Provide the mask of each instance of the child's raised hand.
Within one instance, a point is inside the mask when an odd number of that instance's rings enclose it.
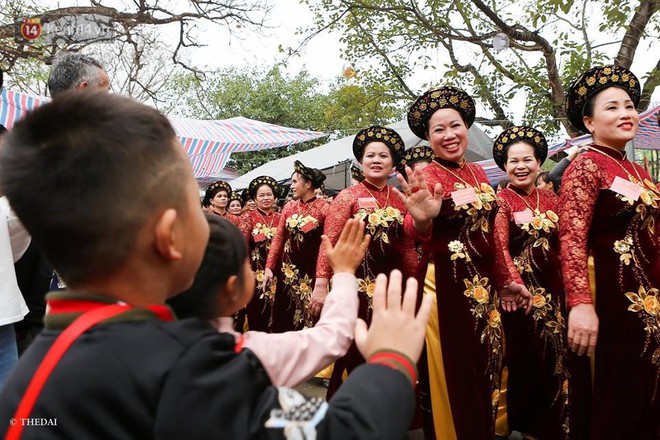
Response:
[[[334,248],[326,235],[322,237],[323,242],[327,255],[329,263],[334,273],[348,272],[353,274],[362,261],[370,241],[370,235],[365,235],[365,231],[364,222],[358,219],[351,218],[346,223]]]
[[[424,342],[427,323],[434,298],[428,295],[424,296],[419,311],[415,316],[417,289],[417,282],[413,277],[407,280],[405,293],[402,301],[401,290],[402,274],[397,270],[393,270],[390,275],[389,286],[387,277],[383,274],[379,274],[376,280],[375,290],[373,298],[373,311],[371,324],[368,330],[365,321],[359,319],[356,325],[355,334],[355,342],[360,352],[365,359],[369,359],[375,352],[382,350],[392,350],[402,353],[416,362],[419,358]]]

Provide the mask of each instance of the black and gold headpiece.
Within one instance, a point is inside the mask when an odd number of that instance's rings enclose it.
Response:
[[[408,112],[408,124],[410,128],[416,135],[422,139],[426,139],[428,121],[433,113],[438,110],[444,108],[452,108],[459,112],[468,129],[473,124],[476,112],[474,100],[465,91],[452,87],[446,86],[436,89],[430,90],[419,97],[413,104]]]
[[[411,166],[416,163],[420,161],[432,161],[435,155],[434,151],[431,147],[423,145],[419,145],[406,150],[401,162],[402,166]]]
[[[275,198],[278,198],[280,189],[279,185],[275,179],[269,176],[259,176],[251,181],[248,187],[249,194],[252,199],[255,199],[258,188],[264,185],[268,185],[272,190]]]
[[[358,132],[353,142],[353,152],[356,159],[361,160],[366,146],[372,142],[383,142],[390,150],[392,154],[394,166],[398,165],[401,159],[405,146],[401,136],[394,130],[388,127],[376,126],[371,126]]]
[[[229,203],[230,203],[235,200],[238,201],[243,205],[242,196],[240,191],[232,191],[232,192],[229,198]]]
[[[229,198],[232,192],[232,188],[231,187],[227,182],[223,181],[217,181],[209,185],[209,186],[206,191],[207,194],[214,194],[222,190],[226,192]]]
[[[618,87],[626,91],[636,107],[640,100],[640,84],[638,78],[629,70],[620,66],[611,65],[595,67],[582,74],[570,87],[567,93],[565,103],[567,116],[570,122],[576,127],[584,132],[588,131],[583,122],[585,105],[597,94],[604,89],[611,87]]]
[[[536,157],[543,163],[547,157],[548,149],[547,142],[542,132],[528,126],[517,126],[506,129],[496,139],[493,146],[493,159],[500,169],[505,170],[505,166],[507,159],[507,147],[517,142],[525,142],[531,145],[534,149],[536,153]]]
[[[307,180],[310,181],[314,180],[314,174],[311,168],[306,167],[303,163],[297,160],[294,163],[294,171],[302,176]]]

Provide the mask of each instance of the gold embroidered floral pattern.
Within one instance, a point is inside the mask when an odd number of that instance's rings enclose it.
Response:
[[[522,274],[526,272],[530,273],[534,271],[533,270],[530,263],[529,263],[528,259],[522,256],[518,256],[514,258],[513,257],[513,262],[517,270],[520,274]]]
[[[627,235],[623,240],[616,240],[614,243],[614,251],[620,255],[620,259],[625,265],[629,265],[632,259],[634,262],[634,257],[632,253],[633,239],[631,235]]]
[[[658,379],[660,376],[660,304],[659,291],[656,287],[647,289],[640,285],[637,293],[631,292],[624,294],[632,303],[628,308],[629,311],[639,314],[645,325],[644,329],[646,332],[646,339],[644,345],[643,353],[646,353],[653,342],[655,349],[651,356],[651,362],[656,368],[656,389]],[[657,388],[653,395],[653,399],[656,399]]]
[[[501,325],[501,315],[499,311],[494,308],[490,310],[488,319],[488,323],[490,327],[495,328],[499,328]]]
[[[299,294],[304,301],[311,296],[312,290],[312,280],[306,273],[299,281],[297,285],[294,286],[294,290]]]
[[[463,280],[466,287],[464,294],[466,297],[471,298],[474,302],[474,306],[471,311],[475,317],[480,318],[485,314],[488,309],[488,305],[490,297],[491,287],[488,283],[490,281],[485,277],[481,278],[477,275],[475,275],[472,281],[465,279]]]
[[[457,211],[465,210],[470,217],[470,231],[475,231],[480,228],[484,233],[488,233],[490,229],[488,217],[489,212],[495,207],[496,196],[492,187],[488,183],[481,182],[479,187],[474,187],[477,197],[476,201],[468,204],[455,206],[454,209]],[[456,189],[463,189],[467,187],[463,184],[457,183],[455,186]]]
[[[551,294],[541,287],[531,288],[533,312],[532,316],[536,326],[540,326],[540,336],[550,346],[555,361],[554,372],[559,381],[555,401],[561,397],[564,408],[568,406],[569,373],[565,360],[567,356],[565,337],[565,321],[560,309],[553,299]],[[565,420],[563,425],[568,426],[568,420]]]
[[[549,234],[557,229],[558,220],[559,220],[557,215],[554,211],[550,210],[542,212],[535,210],[534,215],[531,221],[520,225],[521,229],[522,229],[537,239],[542,231]]]
[[[378,208],[369,213],[367,209],[360,209],[354,214],[354,218],[357,218],[366,222],[366,227],[374,240],[380,239],[383,243],[390,243],[390,241],[386,230],[393,224],[397,224],[402,225],[404,221],[404,217],[400,210],[390,206],[383,208]]]
[[[309,327],[313,326],[313,322],[312,318],[308,312],[307,308],[312,292],[313,280],[306,274],[300,277],[298,268],[293,264],[282,263],[282,271],[284,275],[284,283],[292,288],[293,293],[292,301],[295,305],[295,310],[293,320],[295,325],[302,325],[305,327]]]
[[[491,297],[491,289],[488,278],[475,275],[472,280],[464,279],[465,288],[464,295],[472,300],[472,305],[471,312],[476,319],[475,326],[477,326],[480,319],[484,318],[486,322],[480,337],[480,342],[489,346],[489,370],[497,369],[501,364],[501,339],[502,333],[500,312],[496,309],[499,302],[496,294]]]
[[[267,256],[267,252],[270,248],[272,238],[276,235],[277,229],[276,227],[270,227],[267,225],[261,223],[257,223],[250,233],[253,236],[254,246],[250,254],[251,260],[257,263],[259,269],[262,265],[262,260],[265,259],[262,255],[264,251]]]
[[[299,270],[296,268],[294,264],[286,264],[286,263],[282,265],[282,271],[285,277],[284,283],[288,284],[293,284],[298,277]]]
[[[366,296],[368,305],[368,309],[371,310],[372,308],[372,301],[375,290],[375,279],[367,275],[365,278],[357,278],[358,288],[358,292],[362,293]]]
[[[650,288],[648,291],[642,286],[640,286],[637,293],[629,292],[624,295],[633,303],[628,308],[628,310],[638,313],[643,311],[651,317],[656,318],[660,313],[660,302],[658,298],[658,289],[654,288]]]
[[[470,262],[470,258],[464,245],[459,240],[455,240],[448,243],[448,248],[452,253],[451,257],[450,257],[452,261],[458,259],[458,258],[465,259]]]
[[[314,217],[310,215],[304,216],[300,214],[294,214],[286,219],[286,226],[290,233],[292,239],[300,242],[304,241],[303,234],[312,230],[319,226],[319,221]]]
[[[534,311],[533,316],[535,320],[539,320],[545,318],[552,309],[552,299],[549,293],[546,293],[546,289],[539,287],[532,290],[532,304]]]
[[[660,193],[655,185],[647,179],[640,180],[632,176],[628,176],[628,179],[633,183],[641,187],[639,198],[643,204],[649,207],[656,208],[660,207]],[[635,204],[636,200],[630,197],[625,196],[621,194],[616,194],[617,198],[625,202],[631,206]]]
[[[272,239],[275,235],[277,231],[277,227],[269,227],[267,224],[257,223],[253,229],[251,234],[255,237],[259,237],[257,236],[262,235],[267,240]]]
[[[259,299],[263,299],[270,303],[273,301],[276,290],[277,279],[278,278],[274,277],[269,284],[267,289],[264,290],[262,285],[265,275],[265,270],[256,270],[254,271],[256,283],[256,288],[260,293]]]

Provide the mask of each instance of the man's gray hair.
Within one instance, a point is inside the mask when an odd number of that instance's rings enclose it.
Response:
[[[77,88],[83,82],[87,82],[94,85],[100,85],[101,79],[99,69],[103,70],[103,66],[96,60],[84,54],[68,52],[60,53],[55,59],[48,79],[48,87],[51,97],[55,97],[59,93]]]

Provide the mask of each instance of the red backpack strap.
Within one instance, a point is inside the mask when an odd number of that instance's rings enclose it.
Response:
[[[9,427],[5,440],[19,440],[24,427],[22,420],[29,417],[39,395],[52,372],[64,354],[78,337],[91,327],[100,322],[130,310],[133,307],[125,304],[113,304],[86,312],[79,317],[60,334],[48,351],[32,378],[16,410],[14,417],[14,424]]]

